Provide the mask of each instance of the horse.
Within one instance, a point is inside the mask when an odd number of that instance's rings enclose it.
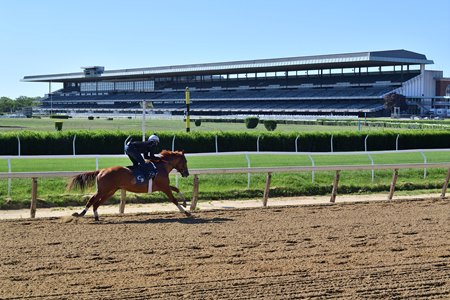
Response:
[[[68,190],[76,188],[83,190],[97,182],[97,192],[91,196],[82,212],[71,214],[75,217],[83,217],[92,205],[95,221],[99,221],[97,209],[101,205],[114,195],[115,192],[120,189],[136,193],[145,193],[159,191],[165,193],[171,202],[183,213],[187,216],[191,216],[190,212],[183,207],[173,195],[172,191],[179,193],[179,189],[170,185],[169,174],[175,168],[184,177],[189,176],[189,172],[186,159],[183,151],[173,151],[163,150],[160,154],[160,159],[154,163],[157,170],[157,176],[153,179],[151,189],[148,183],[138,184],[132,171],[129,167],[117,166],[102,169],[90,172],[82,173],[73,177],[68,186]]]

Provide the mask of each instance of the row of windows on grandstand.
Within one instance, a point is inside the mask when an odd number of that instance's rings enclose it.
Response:
[[[270,72],[248,73],[213,75],[182,76],[164,77],[155,78],[155,82],[184,82],[207,81],[217,81],[231,79],[265,78],[279,78],[288,77],[311,76],[336,75],[344,74],[349,75],[379,74],[381,72],[399,72],[419,70],[421,66],[417,65],[412,65],[410,66],[388,66],[372,67],[350,68],[328,69],[307,70],[287,71]]]
[[[303,71],[286,71],[254,73],[245,73],[218,75],[177,76],[169,77],[157,77],[153,80],[139,81],[122,81],[118,82],[110,81],[88,82],[82,82],[80,85],[80,91],[84,92],[101,91],[153,91],[155,87],[155,82],[200,82],[242,79],[253,79],[293,77],[310,76],[320,76],[346,74],[362,75],[367,74],[371,74],[383,72],[394,72],[399,70],[404,71],[403,66],[388,66],[384,67],[343,68],[337,69],[301,70]],[[408,67],[407,70],[415,70],[414,66]],[[73,82],[71,86],[76,85]]]
[[[82,82],[80,85],[80,91],[84,92],[95,91],[115,91],[113,90],[120,91],[154,91],[154,81],[128,81],[114,82],[110,81],[90,82]]]

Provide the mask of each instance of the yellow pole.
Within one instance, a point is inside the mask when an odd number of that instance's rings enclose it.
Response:
[[[190,132],[190,92],[188,87],[187,86],[185,90],[186,106],[186,132]]]

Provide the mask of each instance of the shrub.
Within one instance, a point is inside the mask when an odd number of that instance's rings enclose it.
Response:
[[[88,120],[94,120],[94,117],[92,116],[88,116]]]
[[[112,117],[108,117],[107,119],[108,121],[112,121],[114,119]]]
[[[201,126],[201,120],[200,119],[196,119],[195,122],[194,122],[197,127]]]
[[[247,117],[245,120],[245,122],[246,128],[251,129],[256,128],[259,122],[259,118],[257,117]]]
[[[69,119],[69,115],[50,115],[50,118],[57,119]]]
[[[55,129],[58,131],[62,131],[63,123],[64,122],[55,122]]]
[[[265,120],[263,123],[265,128],[269,131],[273,131],[275,130],[277,126],[277,122],[274,120]]]

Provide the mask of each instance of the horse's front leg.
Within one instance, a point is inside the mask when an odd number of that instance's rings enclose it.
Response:
[[[183,202],[182,206],[185,207],[186,207],[187,203],[186,199],[183,193],[181,193],[179,189],[177,187],[171,186],[170,187],[170,188],[172,191],[177,193],[181,198]]]
[[[163,190],[163,192],[167,195],[169,199],[173,204],[177,206],[177,208],[181,211],[179,212],[185,213],[186,216],[191,216],[191,214],[186,208],[179,204],[177,200],[173,195],[171,187],[168,188]]]

